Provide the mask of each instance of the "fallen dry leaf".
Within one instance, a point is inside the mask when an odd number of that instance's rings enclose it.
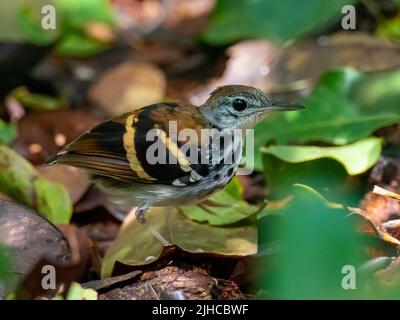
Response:
[[[329,36],[321,36],[316,40],[308,40],[301,42],[297,42],[285,49],[279,57],[271,70],[271,78],[273,82],[273,92],[286,92],[310,89],[315,80],[325,71],[342,66],[352,67],[363,72],[374,72],[392,70],[400,67],[400,49],[397,47],[381,39],[371,35],[355,32],[343,32]]]
[[[88,265],[89,260],[94,252],[94,245],[92,241],[88,237],[86,233],[75,225],[71,224],[59,224],[57,226],[68,240],[71,250],[71,263],[76,265],[80,265],[82,273]]]
[[[39,261],[44,259],[52,264],[65,265],[71,261],[71,252],[67,240],[61,232],[55,226],[45,219],[34,212],[16,203],[0,201],[0,244],[7,248],[7,252],[11,260],[12,270],[10,270],[10,279],[15,277],[18,281],[29,274]]]
[[[400,200],[400,194],[393,192],[387,190],[378,186],[374,186],[373,193],[379,195],[391,198],[398,200]]]
[[[64,110],[35,114],[30,114],[22,118],[18,123],[18,134],[13,144],[14,150],[35,165],[43,164],[47,158],[54,154],[66,144],[70,142],[82,133],[90,129],[103,120],[103,119],[88,112],[81,111]]]
[[[270,42],[263,40],[249,40],[245,41],[242,41],[227,49],[227,54],[229,58],[226,64],[225,70],[223,74],[220,78],[212,80],[208,85],[195,90],[190,94],[192,103],[196,105],[203,104],[213,90],[220,86],[230,84],[240,84],[247,85],[259,88],[265,91],[269,89],[268,79],[273,60],[278,56],[279,49]]]
[[[98,105],[109,115],[116,115],[148,105],[159,102],[164,98],[166,87],[166,82],[164,74],[160,69],[153,65],[145,63],[123,63],[105,72],[91,87],[88,94],[89,99],[94,103]]]
[[[364,197],[360,205],[362,214],[370,219],[374,224],[378,226],[387,221],[400,218],[400,204],[397,200],[390,198],[377,195],[372,192],[368,192]]]
[[[232,300],[243,299],[244,297],[237,285],[233,282],[228,280],[217,279],[209,275],[205,269],[197,266],[183,265],[169,265],[159,270],[144,272],[135,283],[111,289],[104,293],[100,294],[99,299],[104,300],[114,299],[123,300],[172,300],[208,300],[212,299],[225,300]]]
[[[213,226],[203,223],[198,223],[187,218],[175,208],[153,208],[148,215],[148,221],[170,242],[180,246],[190,254],[205,253],[211,253],[223,256],[233,256],[237,257],[250,255],[257,253],[257,230],[254,224],[250,221],[244,221],[230,226],[218,227]],[[122,262],[128,265],[141,265],[148,264],[159,257],[163,249],[161,244],[143,225],[139,224],[133,216],[127,216],[116,239],[107,251],[103,262],[102,271],[102,277],[111,275],[116,261]]]

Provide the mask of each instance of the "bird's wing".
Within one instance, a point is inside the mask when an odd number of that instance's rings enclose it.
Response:
[[[192,182],[207,174],[208,164],[203,164],[199,161],[193,161],[193,152],[189,158],[184,150],[198,151],[195,157],[199,157],[201,149],[209,146],[201,144],[201,132],[203,128],[209,128],[209,124],[196,107],[189,105],[174,103],[161,103],[142,108],[104,122],[98,125],[91,130],[83,134],[67,146],[56,155],[48,160],[48,164],[61,163],[86,169],[91,173],[127,182],[159,183],[166,184],[185,185],[185,177]],[[197,134],[198,140],[191,140],[187,138],[184,142],[174,140],[174,132],[193,133]],[[192,131],[181,131],[188,128]],[[185,143],[186,148],[182,147]]]

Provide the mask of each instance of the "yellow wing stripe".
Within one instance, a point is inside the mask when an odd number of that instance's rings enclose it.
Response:
[[[133,125],[134,123],[135,115],[131,115],[127,117],[125,125],[126,131],[123,137],[123,142],[126,153],[127,158],[129,162],[130,167],[138,176],[140,178],[148,180],[157,180],[145,172],[138,159],[136,155],[136,151],[135,147],[134,142],[135,129]]]
[[[184,154],[180,149],[175,142],[170,139],[163,130],[159,129],[156,129],[156,133],[160,138],[162,142],[166,147],[166,150],[169,150],[173,156],[177,159],[178,164],[179,164],[181,169],[185,172],[188,172],[192,170],[190,163],[186,158]]]

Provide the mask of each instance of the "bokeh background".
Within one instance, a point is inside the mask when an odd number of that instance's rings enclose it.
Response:
[[[0,298],[37,298],[45,294],[38,287],[40,266],[43,261],[56,265],[58,283],[73,284],[64,299],[124,298],[151,299],[166,295],[173,298],[334,299],[399,298],[400,202],[392,197],[373,194],[374,184],[396,193],[400,193],[400,0],[279,0],[16,0],[0,2],[0,200]],[[176,208],[157,208],[149,216],[150,221],[177,246],[166,250],[129,216],[122,224],[109,211],[103,195],[90,184],[82,171],[65,166],[45,167],[45,160],[81,133],[103,120],[130,110],[161,101],[180,100],[197,105],[205,101],[212,90],[224,84],[242,84],[258,87],[273,98],[300,102],[307,106],[305,110],[271,116],[255,128],[255,170],[252,175],[238,177],[206,203]],[[145,272],[149,264],[162,272],[169,257],[176,268],[207,276],[208,281],[195,281],[180,288],[165,283],[161,272],[152,283],[153,291],[146,290],[149,278],[138,278],[138,270]],[[44,30],[41,24],[50,11],[42,12],[43,6],[50,4],[55,8],[56,29]],[[224,280],[216,289],[212,277]],[[203,285],[206,293],[202,296],[195,292]],[[344,29],[347,24],[355,25],[355,29]]]

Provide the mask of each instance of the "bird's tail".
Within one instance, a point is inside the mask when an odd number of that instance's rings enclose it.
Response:
[[[58,153],[51,156],[46,160],[46,165],[48,165],[48,166],[56,164],[61,156],[66,153],[63,149],[62,151],[58,152]]]

